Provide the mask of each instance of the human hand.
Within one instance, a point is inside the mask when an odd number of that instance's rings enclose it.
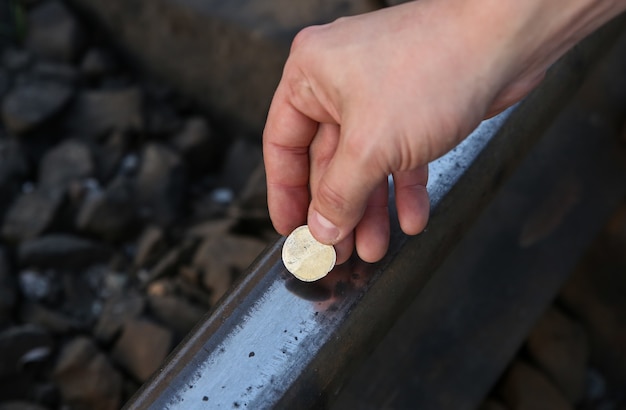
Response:
[[[331,24],[305,29],[296,38],[271,105],[264,134],[264,153],[268,186],[268,204],[274,227],[284,236],[306,221],[317,240],[337,246],[338,263],[346,261],[355,246],[360,257],[369,263],[378,260],[386,253],[389,234],[387,206],[387,177],[393,175],[396,204],[400,225],[407,234],[416,234],[424,228],[428,217],[428,197],[425,189],[428,163],[450,150],[476,127],[481,120],[502,110],[519,100],[540,82],[548,66],[600,19],[578,23],[580,11],[563,14],[564,0],[515,2],[496,2],[487,7],[488,0],[421,0],[363,15],[341,19]]]

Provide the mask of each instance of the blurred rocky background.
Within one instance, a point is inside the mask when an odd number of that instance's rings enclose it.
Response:
[[[58,0],[36,1],[1,0],[0,7],[0,327],[0,409],[117,409],[155,371],[169,352],[222,295],[275,235],[267,218],[259,133],[216,125],[210,111],[178,93],[173,92],[169,84],[144,75],[127,63],[123,47],[112,46],[113,41],[70,5]]]
[[[383,7],[382,0],[323,0],[318,2],[159,0],[0,0],[0,410],[81,409],[118,409],[159,366],[169,352],[230,287],[267,244],[277,238],[267,216],[260,139],[265,114],[293,36],[301,27]],[[616,323],[601,322],[596,333],[595,316],[577,310],[573,326],[557,311],[551,311],[528,342],[528,355],[541,356],[564,331],[580,341],[571,354],[583,361],[581,373],[588,370],[589,340]],[[575,403],[590,404],[580,373],[570,374],[563,393]],[[562,297],[572,313],[583,299],[573,286]],[[512,369],[508,379],[519,380],[532,372],[522,365]],[[493,400],[509,397],[511,389],[502,388]],[[556,376],[569,372],[557,367]],[[623,327],[623,316],[613,318]],[[533,408],[507,404],[508,408]]]

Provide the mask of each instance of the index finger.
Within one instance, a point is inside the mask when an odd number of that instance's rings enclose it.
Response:
[[[309,147],[317,131],[318,123],[301,112],[290,101],[282,83],[277,89],[270,107],[266,124],[263,135],[263,151],[267,182],[267,196],[268,206],[273,225],[280,234],[287,235],[294,229],[305,222],[310,199],[309,194]]]

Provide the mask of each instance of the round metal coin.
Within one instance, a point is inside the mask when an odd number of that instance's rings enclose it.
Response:
[[[333,246],[319,243],[312,235],[307,225],[303,225],[295,229],[285,240],[282,250],[282,259],[285,266],[295,277],[303,281],[310,282],[320,279],[327,275],[333,268],[336,262],[336,253]]]

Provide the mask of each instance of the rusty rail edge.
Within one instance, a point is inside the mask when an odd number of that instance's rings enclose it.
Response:
[[[333,270],[326,278],[314,283],[302,283],[291,277],[280,261],[281,239],[266,249],[215,309],[205,317],[168,358],[163,366],[126,405],[126,409],[305,408],[326,406],[351,372],[376,346],[398,317],[408,306],[505,180],[539,138],[567,100],[571,97],[594,62],[607,50],[624,26],[625,18],[621,16],[584,41],[554,66],[544,84],[518,105],[483,123],[458,148],[430,165],[431,218],[427,231],[417,237],[406,237],[393,223],[389,253],[380,263],[367,264],[354,258]]]

